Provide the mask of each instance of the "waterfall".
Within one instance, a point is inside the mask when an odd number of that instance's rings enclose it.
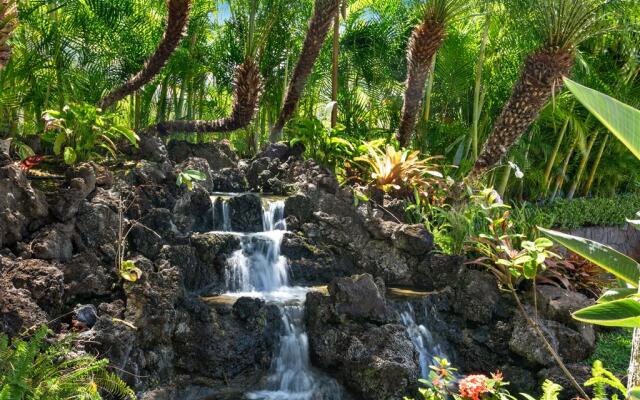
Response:
[[[309,358],[309,345],[304,322],[304,301],[309,288],[293,287],[289,286],[287,259],[281,255],[281,244],[286,233],[285,204],[283,200],[268,201],[263,206],[263,232],[239,234],[241,238],[241,248],[228,257],[225,276],[227,289],[230,295],[259,297],[278,305],[282,313],[283,331],[280,337],[280,343],[272,362],[271,371],[263,386],[264,390],[254,391],[246,395],[248,399],[265,400],[341,400],[345,398],[342,390],[337,381],[312,368]],[[224,231],[231,231],[229,203],[225,200],[222,204],[223,227]]]
[[[217,217],[216,219],[217,209],[216,205],[219,198],[221,201],[221,213],[222,219],[221,230],[225,232],[232,232],[232,229],[230,217],[230,206],[227,198],[221,196],[211,196],[212,212],[212,229],[216,231],[217,223]]]
[[[421,376],[424,380],[428,378],[430,367],[434,357],[442,357],[443,353],[440,347],[434,339],[430,331],[423,325],[417,323],[414,310],[411,303],[407,302],[405,310],[400,313],[402,323],[405,327],[406,331],[419,355],[419,361]]]
[[[277,357],[272,362],[272,373],[267,382],[267,389],[250,393],[246,396],[250,399],[271,400],[341,400],[343,395],[342,390],[335,380],[320,375],[312,369],[309,358],[309,348],[307,335],[304,331],[304,308],[301,302],[281,306],[284,331],[280,339],[280,343]]]

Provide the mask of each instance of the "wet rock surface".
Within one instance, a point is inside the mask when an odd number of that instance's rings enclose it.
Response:
[[[400,399],[414,390],[420,370],[416,351],[398,315],[410,304],[417,322],[433,333],[434,344],[464,373],[503,371],[513,393],[534,390],[545,377],[558,377],[556,367],[542,349],[526,321],[519,315],[512,298],[499,291],[492,275],[464,265],[464,258],[437,254],[431,234],[421,226],[405,224],[367,203],[354,206],[353,194],[317,163],[299,160],[300,150],[274,144],[252,160],[240,160],[225,141],[202,146],[171,142],[166,148],[162,142],[148,137],[133,156],[140,158],[130,166],[112,173],[99,166],[87,163],[70,171],[57,190],[44,194],[34,188],[16,164],[4,163],[0,172],[0,208],[0,331],[13,336],[53,319],[52,329],[80,328],[85,350],[108,358],[145,399],[236,399],[267,376],[282,329],[282,314],[275,304],[245,297],[231,303],[214,303],[203,297],[226,292],[227,258],[242,247],[240,238],[232,233],[210,232],[222,229],[222,197],[212,204],[212,191],[263,192],[285,195],[285,214],[288,231],[282,238],[281,255],[288,259],[290,285],[327,285],[328,295],[313,292],[307,296],[306,321],[313,365],[338,378],[357,399]],[[540,322],[563,358],[578,370],[594,348],[593,328],[573,322],[569,313],[590,303],[584,296],[556,288],[538,287]],[[232,229],[249,233],[263,231],[262,199],[254,193],[231,197],[227,203]],[[117,271],[117,249],[120,238],[125,246],[124,257],[142,270],[142,277],[135,283],[124,281]],[[208,178],[191,191],[175,185],[177,175],[186,169],[201,169]],[[385,297],[385,286],[404,286],[428,291],[428,295],[403,299]],[[532,301],[524,293],[522,298],[529,308]],[[118,227],[122,224],[124,237],[119,237]]]

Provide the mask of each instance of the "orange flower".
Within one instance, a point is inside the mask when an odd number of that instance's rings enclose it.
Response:
[[[472,400],[480,400],[480,395],[490,390],[487,386],[487,377],[483,375],[470,375],[462,379],[459,383],[459,390],[461,396]]]
[[[504,378],[503,379],[503,375],[501,371],[496,371],[496,372],[491,374],[493,380],[497,382],[502,382]]]

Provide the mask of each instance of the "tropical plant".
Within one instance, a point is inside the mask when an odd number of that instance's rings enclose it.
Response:
[[[493,131],[489,137],[470,174],[470,178],[474,179],[497,164],[536,119],[540,111],[555,92],[559,92],[563,83],[562,79],[569,74],[573,65],[577,46],[598,31],[603,16],[599,14],[598,0],[575,1],[571,0],[534,0],[533,22],[540,38],[544,40],[543,45],[526,58],[520,77],[513,88],[512,95],[494,125]]]
[[[114,158],[117,158],[118,142],[124,140],[137,147],[139,138],[132,130],[115,122],[115,114],[103,113],[101,109],[86,103],[72,103],[63,107],[61,111],[49,110],[42,115],[45,122],[45,133],[42,139],[53,146],[53,153],[57,156],[62,156],[64,163],[71,165],[88,160],[103,157],[99,150],[104,151]]]
[[[278,142],[282,137],[282,132],[285,125],[292,116],[298,104],[308,78],[319,55],[333,20],[339,9],[340,0],[315,0],[313,16],[310,21],[308,30],[301,53],[290,81],[286,97],[278,118],[271,131],[270,138],[271,142]]]
[[[0,0],[0,70],[2,70],[8,62],[11,56],[12,50],[8,41],[11,37],[17,25],[18,17],[17,0]]]
[[[192,191],[194,181],[206,181],[206,176],[203,172],[196,170],[188,169],[179,173],[177,177],[176,184],[178,187],[182,187],[183,183],[186,186],[188,191]]]
[[[408,147],[414,131],[419,108],[424,95],[426,81],[435,56],[446,36],[447,22],[463,13],[470,3],[464,0],[432,0],[425,5],[422,21],[414,30],[409,41],[407,49],[407,76],[401,120],[397,138],[401,147]]]
[[[633,391],[640,383],[640,304],[637,300],[640,283],[640,265],[634,260],[608,246],[586,239],[558,232],[540,228],[547,236],[606,270],[617,278],[620,286],[607,292],[598,300],[597,304],[575,312],[572,316],[581,321],[605,326],[634,327],[632,354],[629,369],[628,391]],[[637,128],[640,124],[640,111],[601,93],[584,87],[567,80],[569,88],[579,101],[584,104],[617,137],[635,154],[640,158],[640,141]],[[640,228],[640,221],[628,221],[635,226]]]
[[[545,263],[545,268],[536,278],[537,283],[551,285],[564,288],[575,292],[579,292],[590,298],[598,298],[603,292],[607,285],[610,281],[600,267],[578,255],[571,253],[563,259],[547,259]]]
[[[188,25],[191,0],[167,0],[168,19],[166,29],[163,37],[155,52],[149,58],[140,72],[139,72],[122,85],[108,94],[100,100],[99,107],[105,109],[139,89],[154,78],[162,69],[165,65],[170,57],[176,49]]]
[[[71,356],[72,337],[56,342],[47,337],[49,332],[47,326],[41,326],[29,339],[13,338],[10,343],[6,336],[0,336],[0,400],[60,400],[83,399],[100,400],[105,393],[121,399],[136,399],[134,392],[119,377],[108,371],[108,359],[99,360],[89,355]]]
[[[364,143],[367,154],[354,158],[354,162],[361,164],[363,170],[368,171],[369,176],[365,179],[371,184],[386,193],[392,192],[406,196],[412,195],[416,189],[422,197],[429,198],[430,193],[434,190],[446,186],[446,181],[440,171],[440,167],[435,161],[441,157],[428,157],[421,160],[419,152],[404,149],[396,150],[392,145],[388,145],[383,149],[370,143]]]

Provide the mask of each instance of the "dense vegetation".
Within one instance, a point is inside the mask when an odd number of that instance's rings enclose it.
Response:
[[[637,108],[640,104],[640,3],[632,0],[475,0],[392,1],[388,0],[244,0],[236,1],[172,0],[151,2],[140,0],[0,0],[0,156],[19,159],[25,171],[44,163],[53,172],[90,160],[112,165],[147,136],[201,143],[228,138],[239,153],[252,157],[270,142],[286,141],[336,174],[342,184],[353,188],[355,203],[368,202],[383,209],[398,199],[401,205],[393,217],[429,227],[442,253],[468,256],[471,266],[491,272],[579,393],[588,398],[544,335],[535,310],[533,316],[520,301],[525,290],[549,283],[597,299],[612,283],[599,266],[627,283],[598,299],[600,305],[621,301],[640,317],[632,296],[637,290],[639,267],[632,259],[606,258],[608,249],[592,243],[587,250],[573,239],[544,229],[624,225],[640,207],[637,139],[617,141],[608,131],[621,135],[575,92],[577,82]],[[68,344],[45,345],[46,330],[40,330],[30,341],[0,340],[0,398],[72,398],[99,398],[101,389],[119,391],[121,396],[134,396],[120,380],[106,372],[107,364],[89,356],[63,360]],[[500,375],[472,375],[455,382],[461,393],[449,392],[451,368],[444,359],[422,393],[425,398],[510,398]],[[614,372],[620,374],[629,355],[617,351],[629,344],[617,336],[605,336],[596,357],[610,358]],[[627,396],[624,386],[594,358],[592,388],[598,397],[605,397],[608,386]],[[627,319],[603,320],[589,308],[576,312],[581,321],[612,326],[637,327]],[[207,179],[201,171],[184,170],[176,183],[192,191],[194,182]],[[134,283],[142,272],[119,254],[121,275]],[[547,236],[577,253],[563,259]],[[542,388],[546,398],[557,399],[560,388],[549,382]],[[620,273],[619,259],[629,268]],[[638,133],[632,125],[624,136]]]

